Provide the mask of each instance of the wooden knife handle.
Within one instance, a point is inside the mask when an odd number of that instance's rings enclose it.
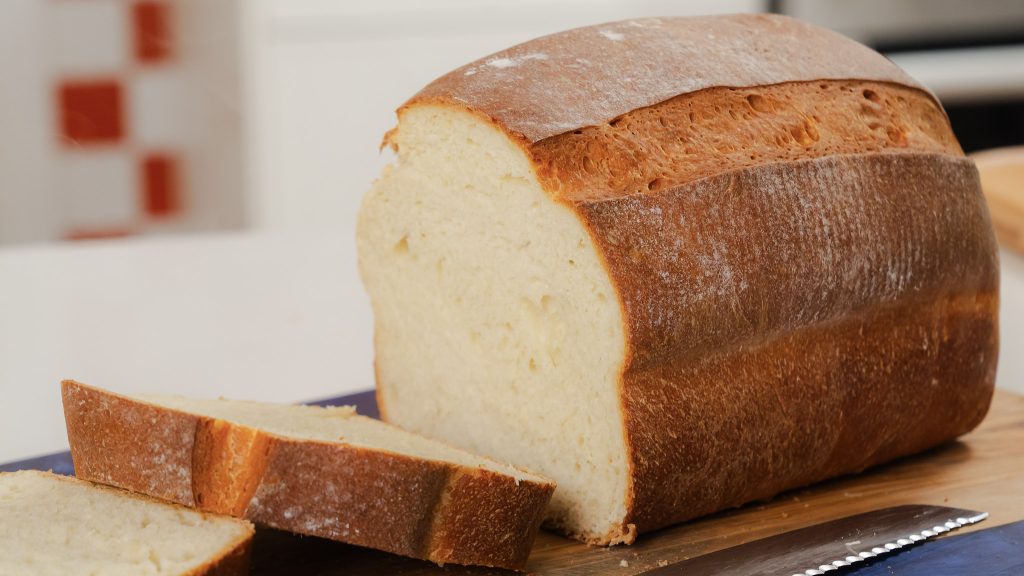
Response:
[[[1024,254],[1024,146],[983,151],[972,155],[980,173],[982,187],[987,200],[996,234],[1000,244]]]

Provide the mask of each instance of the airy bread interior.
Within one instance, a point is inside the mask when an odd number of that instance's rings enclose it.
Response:
[[[542,189],[523,149],[486,119],[451,105],[417,105],[401,111],[399,128],[390,137],[398,152],[398,163],[387,168],[363,202],[358,224],[359,265],[375,310],[378,391],[384,418],[408,429],[541,472],[557,481],[547,521],[586,539],[609,542],[629,531],[622,525],[629,486],[618,384],[625,353],[623,323],[616,295],[588,233],[569,207],[554,201]]]
[[[140,497],[125,492],[43,472],[24,471],[0,475],[0,574],[31,574],[36,576],[78,574],[101,574],[105,576],[184,575],[194,573],[236,547],[252,534],[252,526],[248,522],[206,514]]]
[[[145,395],[138,399],[167,408],[218,419],[248,427],[262,430],[281,437],[343,443],[430,460],[448,462],[470,467],[477,467],[517,478],[545,484],[548,480],[507,465],[460,450],[444,443],[425,438],[371,418],[357,415],[353,406],[325,407],[275,404],[217,399],[195,399],[172,396]]]

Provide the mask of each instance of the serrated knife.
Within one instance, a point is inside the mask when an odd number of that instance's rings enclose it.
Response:
[[[644,572],[643,576],[814,576],[832,572],[882,556],[964,526],[979,522],[988,517],[988,513],[950,507],[923,505],[905,505],[876,510],[818,524],[721,550],[713,553]]]

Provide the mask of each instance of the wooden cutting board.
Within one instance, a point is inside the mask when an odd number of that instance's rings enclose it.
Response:
[[[1024,146],[989,150],[971,155],[978,168],[982,186],[989,208],[994,229],[1000,242],[1007,247],[1024,254]]]
[[[952,444],[861,474],[786,493],[766,503],[755,504],[643,536],[631,547],[600,548],[589,547],[546,532],[539,535],[527,568],[531,573],[557,575],[633,575],[666,562],[671,563],[741,543],[866,510],[908,503],[941,504],[990,512],[990,519],[964,531],[998,525],[1024,519],[1024,398],[1007,392],[997,392],[990,414],[979,429]],[[447,566],[442,568],[428,563],[312,538],[303,538],[271,531],[260,531],[256,540],[253,575],[267,576],[283,574],[328,576],[384,574],[407,575],[465,574],[512,574],[504,571]]]
[[[1024,520],[1024,396],[997,391],[990,413],[981,426],[961,440],[868,472],[785,493],[766,503],[751,505],[643,536],[632,547],[594,548],[543,531],[538,537],[527,568],[532,574],[633,576],[664,562],[672,563],[753,540],[863,511],[907,503],[938,504],[988,511],[991,519],[958,532],[963,532]],[[294,576],[486,574],[509,575],[513,572],[454,566],[444,567],[339,543],[262,529],[257,532],[252,574],[259,576]],[[66,453],[0,466],[0,471],[35,468],[71,474],[70,457]],[[349,403],[359,406],[361,414],[376,415],[372,391],[320,403],[325,404]]]

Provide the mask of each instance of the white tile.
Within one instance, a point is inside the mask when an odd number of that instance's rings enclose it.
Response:
[[[36,2],[0,0],[0,70],[4,74],[0,86],[0,250],[6,244],[39,242],[59,239],[62,232],[50,183],[57,118],[53,110],[53,89],[43,65],[45,61],[40,53],[44,46],[43,27],[45,3]],[[0,367],[7,359],[0,357]]]
[[[120,72],[127,64],[131,57],[129,12],[130,4],[119,0],[90,0],[86,1],[51,1],[42,24],[46,30],[47,46],[52,63],[52,72],[58,76],[70,74],[108,74]]]
[[[54,179],[55,195],[63,208],[65,226],[68,231],[126,227],[134,224],[140,213],[139,196],[137,192],[139,179],[132,155],[124,151],[115,150],[87,151],[69,151],[58,156]]]
[[[189,113],[191,91],[199,88],[187,86],[186,78],[179,68],[173,67],[154,70],[141,70],[127,82],[130,122],[134,143],[144,147],[178,146],[187,141],[190,127],[195,125],[195,118]]]

